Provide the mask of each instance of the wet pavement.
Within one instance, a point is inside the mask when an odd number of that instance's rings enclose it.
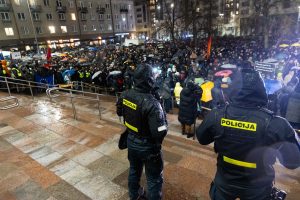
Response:
[[[116,200],[128,200],[127,182],[128,170],[127,151],[120,151],[117,147],[118,138],[123,129],[115,112],[115,98],[101,97],[102,120],[98,119],[98,103],[81,100],[76,100],[76,108],[78,120],[74,120],[71,104],[68,99],[61,98],[50,101],[46,96],[42,95],[33,99],[29,96],[21,95],[15,95],[19,99],[20,107],[0,112],[0,200]],[[212,146],[201,146],[195,141],[187,139],[181,136],[180,129],[176,114],[168,114],[170,130],[163,144],[164,158],[165,162],[163,195],[165,200],[185,200],[208,199],[208,191],[216,169],[216,157]],[[288,200],[294,200],[299,199],[300,185],[300,169],[294,170],[287,170],[276,164],[275,168],[277,172],[276,185],[288,192]],[[7,96],[7,93],[0,92],[0,97]],[[144,174],[141,182],[145,184]]]

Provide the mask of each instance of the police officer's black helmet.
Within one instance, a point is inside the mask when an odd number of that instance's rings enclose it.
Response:
[[[242,106],[258,107],[256,106],[262,107],[267,105],[268,101],[267,95],[263,80],[262,79],[259,73],[252,67],[248,67],[242,68],[238,71],[229,88],[229,97],[231,102],[235,104],[244,105]]]
[[[155,82],[155,80],[153,70],[151,66],[147,64],[139,64],[137,68],[134,73],[134,83],[136,88],[138,88],[142,89],[146,91],[150,91],[154,88]]]

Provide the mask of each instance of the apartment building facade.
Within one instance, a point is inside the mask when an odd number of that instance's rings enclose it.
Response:
[[[262,35],[264,30],[265,22],[263,22],[265,16],[262,14],[268,12],[268,23],[269,35],[275,35],[273,36],[294,34],[300,32],[299,28],[300,14],[300,7],[299,9],[300,4],[293,0],[283,0],[279,2],[273,1],[269,1],[269,10],[262,10],[259,4],[258,4],[253,0],[241,0],[240,9],[240,27],[242,36],[255,35]]]
[[[19,46],[17,47],[31,46],[37,42],[41,45],[74,45],[80,41],[88,41],[97,44],[109,39],[120,39],[124,37],[128,37],[136,31],[135,22],[134,5],[132,0],[0,0],[0,46]]]
[[[147,39],[151,37],[151,27],[150,8],[150,3],[152,3],[148,0],[135,0],[134,4],[135,6],[136,24],[136,34],[137,38],[143,40]]]

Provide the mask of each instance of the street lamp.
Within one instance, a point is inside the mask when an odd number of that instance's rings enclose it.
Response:
[[[172,10],[174,7],[174,3],[172,3],[171,6]]]

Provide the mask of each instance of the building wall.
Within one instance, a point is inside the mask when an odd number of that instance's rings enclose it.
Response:
[[[102,39],[121,35],[128,35],[136,31],[135,22],[134,5],[132,0],[53,0],[48,0],[49,4],[43,0],[28,0],[30,5],[29,8],[26,0],[6,0],[6,4],[0,4],[0,17],[1,21],[0,26],[0,46],[12,45],[33,44],[35,35],[34,34],[37,28],[42,31],[36,34],[39,43],[45,43],[50,40],[57,40],[84,39],[96,40],[100,38]],[[8,36],[5,32],[5,28],[13,28],[13,36]],[[10,16],[10,20],[2,20],[3,17],[6,18],[7,14],[2,12],[7,12]],[[28,9],[31,9],[32,14],[33,18],[33,26]],[[55,32],[51,33],[49,28],[54,28]],[[40,16],[38,20],[34,20],[36,15]]]
[[[138,38],[141,39],[146,39],[146,37],[150,37],[151,24],[150,21],[150,5],[148,1],[146,0],[142,0],[138,1],[139,0],[135,1],[135,8],[136,26],[136,33]]]
[[[297,24],[298,12],[299,12],[297,3],[296,2],[291,0],[292,1],[283,1],[270,8],[269,12],[270,16],[270,22],[271,34],[276,31],[272,31],[272,29],[277,29],[275,30],[281,29],[283,25],[285,28],[291,30],[288,32],[292,33],[291,32],[295,31]],[[252,0],[241,0],[241,4],[240,8],[241,18],[240,24],[241,28],[241,35],[253,35],[253,34],[257,35],[262,34],[263,28],[262,18],[258,18],[256,22],[252,21],[254,20],[254,15],[256,14],[255,9],[254,1]],[[254,28],[256,24],[261,24],[261,28]],[[291,18],[287,21],[286,17]],[[290,27],[286,27],[287,26],[291,26]],[[286,3],[283,2],[288,2]]]

